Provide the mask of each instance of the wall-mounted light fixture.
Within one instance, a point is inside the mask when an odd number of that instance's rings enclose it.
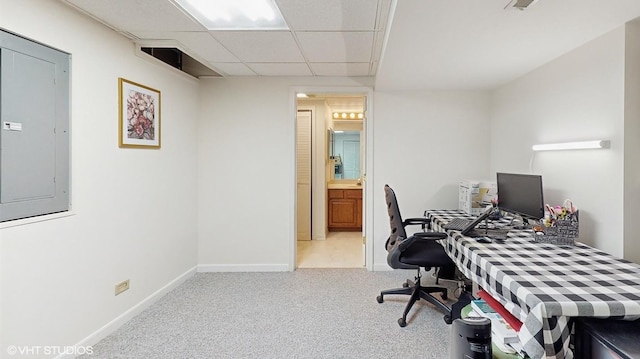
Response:
[[[532,146],[532,151],[541,151],[564,150],[594,149],[610,148],[610,140],[594,140],[592,141],[568,142],[561,143],[547,144],[537,144]]]
[[[364,118],[364,114],[360,112],[333,112],[332,117],[335,119],[352,119],[350,120],[358,119],[362,119]]]

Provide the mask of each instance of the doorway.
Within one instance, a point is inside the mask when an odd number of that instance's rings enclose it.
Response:
[[[296,97],[296,207],[295,268],[363,268],[366,263],[366,243],[364,239],[365,227],[364,180],[366,158],[365,153],[365,130],[367,94],[333,93],[314,92],[306,94],[304,98]],[[354,215],[361,222],[359,228],[333,229],[329,227],[329,190],[342,184],[354,187],[354,191],[361,191],[358,210]],[[336,147],[336,137],[339,142],[339,151]]]

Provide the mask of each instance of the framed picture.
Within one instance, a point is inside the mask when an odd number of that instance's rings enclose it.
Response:
[[[160,148],[160,126],[161,96],[160,91],[119,77],[119,147],[146,148]]]

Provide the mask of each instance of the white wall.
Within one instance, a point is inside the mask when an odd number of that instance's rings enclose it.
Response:
[[[201,114],[198,129],[198,237],[198,258],[201,271],[219,271],[288,270],[294,244],[295,209],[294,204],[295,175],[294,166],[294,118],[295,100],[292,96],[294,87],[304,92],[326,92],[326,85],[340,93],[340,86],[347,90],[370,86],[371,80],[366,78],[349,79],[337,78],[235,78],[201,79]]]
[[[374,128],[374,160],[375,176],[369,184],[373,192],[374,210],[374,268],[380,270],[387,269],[385,244],[390,230],[383,189],[386,183],[395,190],[403,218],[420,217],[426,209],[457,209],[458,184],[461,179],[489,179],[489,148],[487,144],[489,133],[489,94],[483,91],[455,92],[389,92],[375,91],[375,119],[367,125]]]
[[[640,210],[640,100],[640,54],[640,20],[636,20],[627,24],[625,30],[625,104],[624,145],[624,235],[623,253],[625,258],[636,263],[640,263],[640,241],[637,236],[640,231],[640,221],[636,218]]]
[[[131,42],[105,27],[53,0],[0,1],[0,27],[68,52],[72,54],[71,87],[71,176],[72,216],[21,225],[0,225],[0,285],[1,311],[0,356],[5,355],[7,345],[57,345],[92,344],[106,333],[101,328],[143,302],[159,290],[194,271],[197,259],[196,220],[196,121],[199,109],[199,87],[196,81],[136,57]],[[118,149],[118,76],[161,90],[162,148],[158,150]],[[114,284],[128,278],[132,289],[114,297]]]
[[[565,198],[570,198],[580,210],[580,240],[617,256],[623,256],[623,206],[624,110],[625,28],[619,28],[596,39],[495,91],[492,99],[491,130],[491,172],[499,171],[529,173],[529,163],[532,155],[531,146],[537,143],[550,143],[576,140],[611,139],[611,149],[605,150],[538,152],[533,161],[533,172],[542,175],[546,203],[561,204]]]

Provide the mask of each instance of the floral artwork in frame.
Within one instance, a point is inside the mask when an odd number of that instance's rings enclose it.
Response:
[[[148,148],[160,148],[160,91],[119,77],[119,147]]]

